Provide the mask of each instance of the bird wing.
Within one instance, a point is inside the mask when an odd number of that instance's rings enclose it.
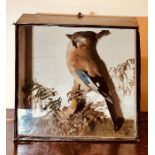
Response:
[[[109,90],[107,85],[105,81],[102,76],[97,76],[93,77],[89,76],[87,72],[76,69],[75,71],[78,76],[82,82],[93,90],[99,93],[105,98],[107,106],[109,110],[114,126],[114,129],[117,130],[118,130],[118,124],[116,112],[113,101],[109,95],[108,94]]]
[[[105,99],[112,103],[113,103],[112,100],[108,95],[108,87],[106,83],[102,77],[98,76],[93,77],[89,76],[86,72],[79,70],[76,69],[75,71],[78,76],[80,79],[80,80],[84,81],[82,82],[93,90],[103,95]]]

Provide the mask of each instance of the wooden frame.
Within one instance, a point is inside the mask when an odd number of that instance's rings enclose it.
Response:
[[[140,104],[140,49],[139,31],[136,19],[135,18],[127,17],[113,17],[91,16],[85,16],[83,17],[80,13],[78,16],[72,15],[60,15],[40,14],[23,14],[15,24],[16,29],[15,33],[16,39],[16,72],[15,77],[16,75],[15,82],[15,137],[14,135],[15,141],[79,141],[134,141],[139,141],[139,124]],[[104,28],[111,28],[128,29],[132,29],[136,30],[136,66],[136,90],[137,98],[136,96],[137,104],[136,108],[137,110],[137,117],[136,119],[137,133],[136,137],[132,138],[120,138],[86,137],[63,137],[65,136],[57,137],[58,136],[51,137],[29,136],[19,136],[18,133],[18,108],[22,105],[18,103],[20,102],[21,103],[23,98],[19,98],[23,96],[21,89],[20,91],[19,88],[21,84],[22,86],[24,82],[26,77],[31,78],[30,72],[31,68],[28,68],[32,65],[26,66],[25,65],[25,58],[27,57],[25,52],[25,48],[30,48],[26,50],[32,52],[31,45],[32,38],[31,37],[32,31],[31,27],[36,25],[37,26],[50,26],[71,27],[75,27]],[[25,43],[25,39],[30,41],[26,42]],[[33,62],[29,62],[30,64]],[[26,44],[27,42],[27,45],[23,45]],[[25,70],[22,69],[24,68]]]

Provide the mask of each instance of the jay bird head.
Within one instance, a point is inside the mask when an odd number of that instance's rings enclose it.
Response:
[[[104,36],[106,36],[110,34],[110,31],[108,30],[102,30],[101,32],[97,33],[96,33],[92,31],[82,31],[76,32],[72,34],[66,34],[67,37],[71,40],[72,44],[75,48],[86,47],[94,47],[92,46],[96,47],[96,45],[97,41],[103,37]]]

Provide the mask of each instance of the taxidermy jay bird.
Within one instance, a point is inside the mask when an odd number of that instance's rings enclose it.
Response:
[[[109,81],[108,83],[109,77],[108,72],[106,68],[106,64],[102,69],[102,66],[104,66],[100,64],[104,62],[101,60],[97,52],[96,46],[99,39],[110,34],[110,30],[102,30],[101,32],[97,33],[90,31],[84,31],[76,32],[73,34],[69,34],[65,35],[70,39],[70,41],[67,52],[67,63],[69,71],[70,71],[74,78],[74,84],[72,90],[74,92],[78,91],[81,87],[86,90],[91,90],[95,91],[99,93],[103,96],[105,100],[114,126],[114,130],[117,131],[119,128],[118,122],[118,118],[116,113],[116,109],[114,105],[114,100],[112,96],[112,93],[110,93],[110,86]],[[72,109],[72,114],[74,113],[77,107],[76,98],[72,101],[71,105]],[[75,105],[76,103],[76,106],[72,106]]]

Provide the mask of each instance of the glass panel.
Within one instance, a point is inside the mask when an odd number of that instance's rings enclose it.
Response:
[[[73,139],[82,138],[97,138],[101,139],[114,138],[131,139],[137,137],[137,119],[136,74],[136,29],[103,28],[73,27],[45,26],[25,26],[23,31],[19,31],[19,78],[18,97],[19,101],[18,106],[18,136],[36,138],[59,138],[68,137]]]

